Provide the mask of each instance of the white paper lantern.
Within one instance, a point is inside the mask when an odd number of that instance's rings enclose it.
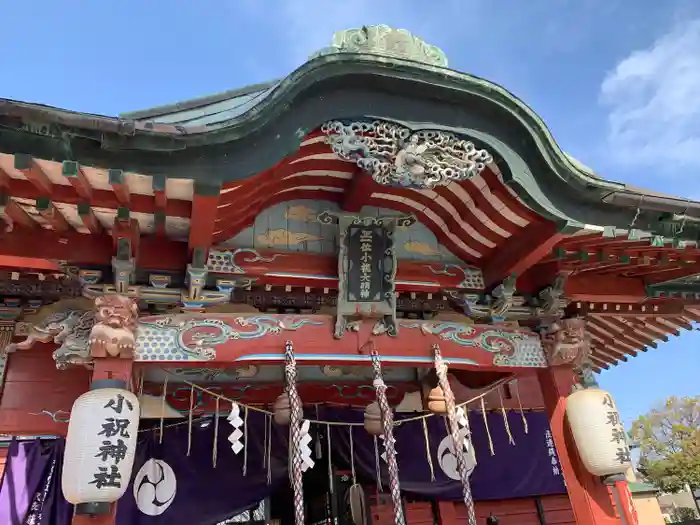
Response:
[[[117,388],[105,388],[90,391],[79,397],[72,407],[66,441],[62,475],[62,490],[67,501],[73,504],[88,503],[109,503],[117,501],[125,492],[130,480],[137,441],[140,410],[138,398],[131,392]]]
[[[567,398],[566,409],[566,415],[577,448],[582,461],[587,470],[595,476],[607,476],[625,473],[631,466],[630,450],[626,438],[626,434],[620,418],[618,410],[612,397],[608,392],[598,388],[586,388],[573,393]]]

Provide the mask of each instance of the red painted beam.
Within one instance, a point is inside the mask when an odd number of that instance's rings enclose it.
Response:
[[[193,252],[196,248],[201,248],[207,251],[213,242],[215,226],[219,209],[218,207],[220,199],[220,186],[214,187],[208,187],[195,183],[195,193],[193,201],[188,246],[190,252]]]
[[[0,234],[0,255],[5,255],[34,258],[64,260],[74,265],[93,266],[110,266],[114,251],[112,236],[106,234],[96,235],[67,231],[59,236],[53,231],[43,229],[29,230],[17,226],[12,233]],[[145,236],[140,239],[140,248],[138,262],[139,267],[149,269],[157,269],[169,271],[182,271],[189,262],[186,243]]]
[[[380,187],[369,175],[359,168],[356,168],[348,188],[345,192],[344,198],[341,204],[341,208],[345,211],[350,212],[359,212],[367,203],[373,190]]]
[[[62,269],[58,264],[51,260],[4,255],[0,257],[0,267],[5,268],[20,269],[24,271],[36,271],[62,273]]]
[[[560,233],[557,225],[549,220],[545,222],[533,222],[520,231],[516,236],[512,237],[490,257],[482,265],[485,283],[487,288],[497,285],[511,275],[520,276],[527,270],[539,262],[548,255],[558,242],[567,237],[567,235]]]

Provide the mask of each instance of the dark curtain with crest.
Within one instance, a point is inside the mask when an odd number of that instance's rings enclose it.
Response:
[[[546,414],[535,412],[524,413],[527,424],[527,434],[521,413],[507,412],[508,428],[501,413],[487,413],[488,434],[481,412],[469,412],[469,418],[477,464],[470,478],[474,499],[478,501],[542,496],[567,493],[556,453],[548,442],[549,422]],[[394,434],[402,490],[432,499],[460,501],[462,497],[460,482],[456,479],[456,463],[449,447],[451,442],[446,430],[446,423],[443,417],[430,417],[425,420],[427,428],[427,443],[422,421],[411,421],[396,427]],[[355,426],[353,432],[354,464],[358,477],[372,483],[376,480],[376,454],[374,440],[361,426]],[[334,461],[350,471],[351,465],[349,426],[331,426]],[[363,422],[363,411],[335,408],[322,410],[322,420]],[[386,463],[380,458],[379,462],[383,487],[388,486]],[[378,440],[378,453],[383,453],[382,441]],[[396,420],[409,417],[398,414]],[[511,444],[506,427],[513,438]],[[431,482],[431,462],[434,481]],[[491,456],[491,445],[495,452]]]

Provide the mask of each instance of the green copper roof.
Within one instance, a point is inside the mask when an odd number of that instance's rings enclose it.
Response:
[[[660,492],[657,488],[652,485],[646,483],[638,482],[628,482],[629,489],[631,493],[635,494],[654,493]]]
[[[0,99],[0,152],[23,152],[39,158],[58,161],[71,160],[87,165],[175,178],[192,178],[202,183],[216,185],[252,176],[265,170],[297,150],[304,136],[329,120],[369,118],[397,122],[412,130],[435,129],[452,132],[480,144],[491,153],[504,181],[526,203],[543,217],[573,228],[613,228],[645,231],[655,235],[696,241],[700,235],[700,203],[648,191],[597,176],[592,169],[563,152],[540,117],[522,101],[502,87],[487,80],[447,68],[445,53],[405,31],[377,25],[338,33],[332,44],[284,79],[152,109],[124,114],[118,118],[102,117],[31,104]]]

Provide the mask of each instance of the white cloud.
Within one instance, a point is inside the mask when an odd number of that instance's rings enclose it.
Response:
[[[672,30],[655,41],[649,48],[636,51],[617,64],[607,75],[600,88],[601,102],[609,108],[608,121],[608,140],[613,158],[620,163],[635,167],[647,167],[658,170],[664,169],[663,163],[671,172],[675,168],[700,168],[700,19],[691,19],[676,25]]]

